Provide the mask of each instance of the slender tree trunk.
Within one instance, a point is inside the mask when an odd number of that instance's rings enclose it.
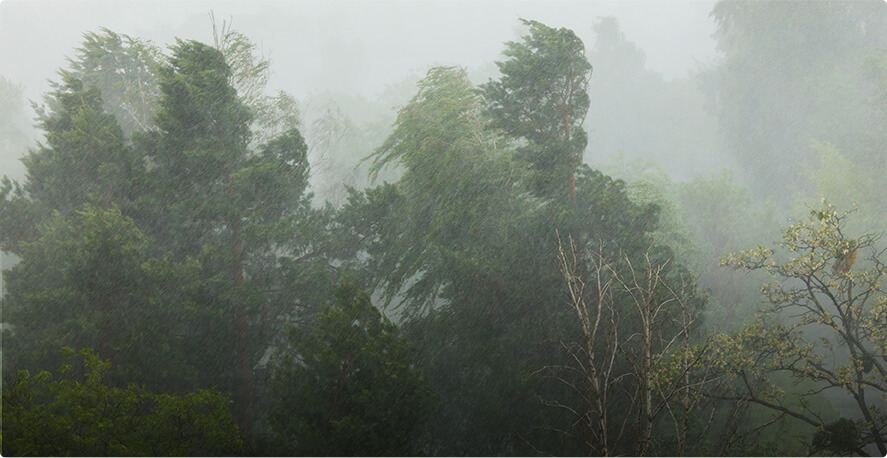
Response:
[[[242,434],[248,434],[252,424],[251,411],[251,371],[248,352],[248,325],[247,316],[244,304],[237,302],[234,306],[236,333],[235,359],[236,363],[236,384],[240,402],[237,411],[237,422]],[[236,214],[231,217],[232,245],[231,251],[232,257],[232,281],[234,290],[238,290],[244,281],[243,265],[241,227],[240,217]],[[232,186],[233,178],[229,173],[227,179],[229,197],[235,197]]]
[[[683,318],[682,322],[684,337],[684,347],[682,350],[682,365],[685,371],[683,376],[684,382],[682,404],[681,433],[679,439],[679,456],[685,456],[687,452],[687,437],[689,429],[690,395],[690,366],[689,355],[690,343],[687,314],[682,301],[682,314]]]
[[[644,349],[643,362],[641,370],[643,371],[642,378],[643,414],[643,420],[642,427],[643,435],[639,445],[639,456],[646,456],[652,437],[653,408],[652,407],[652,330],[649,315],[644,318]],[[649,308],[645,307],[644,313],[649,313]]]

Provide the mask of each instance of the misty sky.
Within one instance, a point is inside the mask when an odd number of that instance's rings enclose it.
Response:
[[[266,2],[185,1],[101,1],[5,0],[0,3],[0,73],[15,82],[24,83],[26,96],[34,100],[47,90],[46,78],[56,79],[56,70],[66,65],[65,60],[82,41],[82,33],[105,27],[120,33],[151,40],[165,47],[177,37],[212,43],[212,32],[207,12],[214,10],[217,21],[234,19],[234,28],[258,43],[272,58],[271,90],[284,89],[301,98],[315,91],[331,90],[362,94],[371,97],[414,72],[420,76],[429,65],[459,65],[475,69],[500,58],[504,41],[516,39],[518,18],[534,19],[554,27],[568,27],[575,31],[590,49],[593,43],[591,27],[596,17],[616,15],[627,38],[645,50],[648,66],[668,78],[683,77],[700,62],[709,62],[715,53],[711,35],[715,25],[708,16],[714,1],[677,2],[671,1],[648,2],[474,1],[288,1]]]

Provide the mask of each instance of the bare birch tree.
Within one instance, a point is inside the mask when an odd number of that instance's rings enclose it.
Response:
[[[655,454],[654,431],[666,430],[679,455],[690,452],[692,440],[707,431],[711,424],[710,418],[701,433],[691,434],[689,420],[706,401],[695,388],[708,382],[708,374],[699,367],[708,345],[700,344],[692,333],[697,327],[701,308],[690,281],[680,275],[668,275],[670,260],[661,261],[654,258],[651,245],[637,261],[620,251],[608,257],[606,246],[601,242],[594,248],[580,252],[571,236],[565,243],[558,235],[558,264],[567,287],[569,305],[575,313],[582,332],[581,342],[560,342],[573,364],[544,367],[544,373],[574,390],[584,405],[579,408],[550,400],[544,400],[547,404],[565,409],[578,418],[574,424],[583,426],[581,433],[565,432],[584,441],[591,453],[607,456],[629,452],[638,456]],[[659,425],[671,423],[667,430]]]

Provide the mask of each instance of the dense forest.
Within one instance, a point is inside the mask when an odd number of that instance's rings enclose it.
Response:
[[[442,65],[393,84],[375,101],[334,93],[315,94],[308,100],[266,89],[274,63],[249,36],[212,17],[213,42],[179,40],[166,46],[106,29],[87,32],[32,113],[17,83],[0,77],[0,150],[21,158],[21,170],[10,165],[0,187],[0,240],[4,254],[2,313],[2,453],[7,456],[374,455],[887,456],[887,450],[887,162],[887,5],[880,1],[760,2],[721,0],[711,12],[720,59],[682,79],[667,80],[646,67],[644,54],[609,16],[590,21],[597,40],[587,48],[572,30],[528,19],[520,21],[491,72]],[[658,162],[632,159],[652,151]]]

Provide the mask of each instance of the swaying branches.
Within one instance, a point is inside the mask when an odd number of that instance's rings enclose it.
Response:
[[[775,279],[760,288],[770,305],[754,324],[736,334],[721,336],[718,342],[717,358],[712,361],[738,381],[733,398],[741,398],[802,420],[819,428],[812,445],[814,450],[867,455],[864,446],[874,443],[880,455],[887,454],[887,417],[880,410],[887,399],[887,292],[882,283],[887,267],[884,260],[887,249],[876,248],[877,237],[869,233],[852,239],[845,231],[846,220],[853,211],[840,212],[824,201],[820,210],[811,210],[809,218],[787,227],[780,246],[788,252],[789,259],[782,261],[771,248],[759,247],[745,252],[730,254],[721,263],[747,270],[763,269]],[[853,400],[860,418],[852,422],[852,428],[838,428],[839,424],[824,422],[810,405],[809,397],[827,390],[842,391]],[[765,380],[772,374],[781,372],[812,382],[816,388],[790,398]],[[805,336],[812,334],[821,336],[815,343]],[[836,428],[843,431],[841,438],[832,433]]]

